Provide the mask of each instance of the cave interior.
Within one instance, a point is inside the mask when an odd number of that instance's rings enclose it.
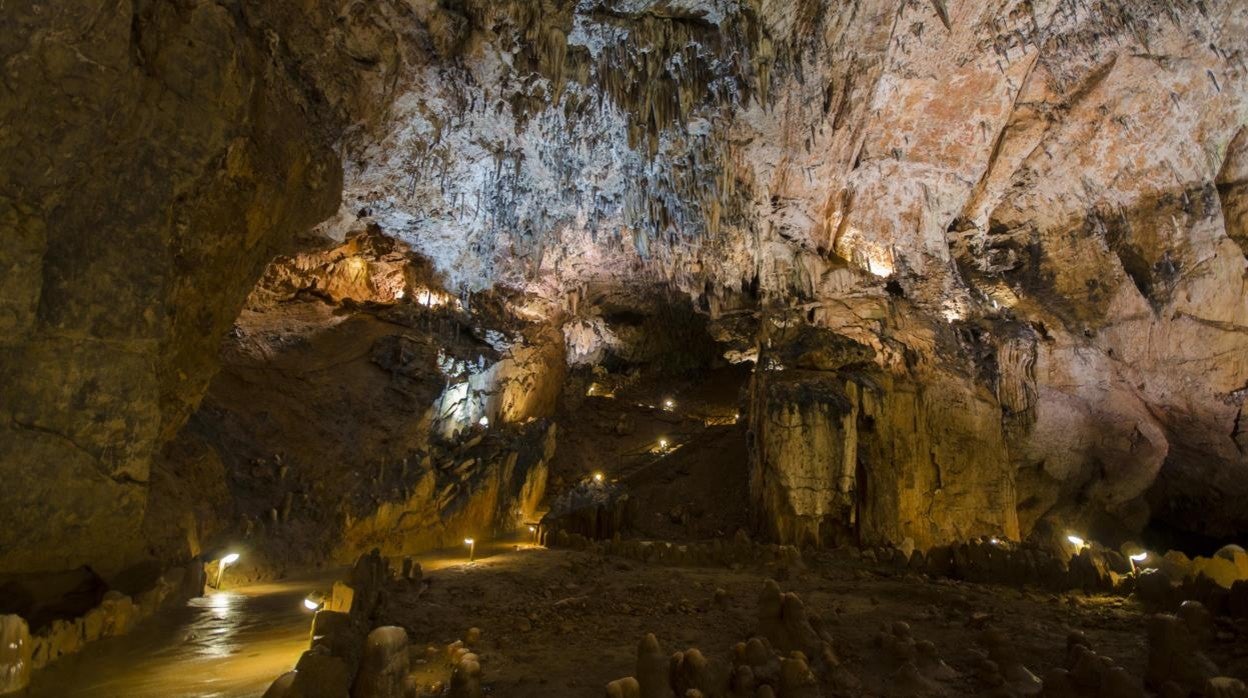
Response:
[[[981,696],[1248,698],[1248,344],[1248,3],[1228,0],[132,0],[103,3],[0,1],[0,675],[0,695],[320,698]]]

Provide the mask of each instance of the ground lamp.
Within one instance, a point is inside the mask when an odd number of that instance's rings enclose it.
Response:
[[[323,608],[325,601],[324,595],[319,592],[312,592],[303,600],[302,604],[305,609],[312,612],[316,612]]]
[[[469,562],[475,561],[475,538],[465,538],[464,543],[469,549]]]
[[[224,571],[226,567],[236,562],[240,557],[238,553],[230,553],[219,560],[218,573],[215,588],[220,589]]]

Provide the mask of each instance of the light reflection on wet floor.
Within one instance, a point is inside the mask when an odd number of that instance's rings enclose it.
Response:
[[[284,581],[230,589],[192,600],[183,608],[166,610],[141,624],[128,635],[94,643],[79,654],[61,659],[35,675],[28,698],[251,698],[260,697],[276,677],[290,670],[308,645],[312,614],[304,609],[302,601],[313,590],[329,591],[335,579],[345,578],[347,570],[334,570]],[[413,557],[427,572],[466,565],[467,549],[458,546]],[[498,555],[520,547],[533,547],[528,535],[512,539],[481,541],[476,547],[477,564],[498,564]]]
[[[35,675],[29,695],[33,698],[166,698],[186,696],[209,698],[236,698],[260,696],[275,677],[290,669],[307,645],[311,614],[302,609],[302,599],[313,589],[327,590],[339,573],[332,573],[229,590],[192,600],[183,608],[167,611],[143,623],[127,636],[100,641],[86,648],[82,653],[62,659]]]

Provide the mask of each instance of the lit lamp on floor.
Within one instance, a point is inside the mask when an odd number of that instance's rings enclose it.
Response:
[[[595,483],[600,484],[604,483],[604,474],[600,471],[598,471],[593,474],[593,479]]]
[[[538,544],[538,528],[534,525],[529,525],[528,529],[533,539],[533,544],[536,545]]]
[[[325,596],[320,592],[312,592],[302,602],[304,609],[314,613],[322,609],[325,603]]]
[[[241,556],[237,553],[230,553],[219,560],[218,574],[215,586],[218,590],[220,589],[224,571],[226,567],[238,561]]]
[[[464,543],[469,549],[469,562],[475,561],[475,538],[465,538]]]

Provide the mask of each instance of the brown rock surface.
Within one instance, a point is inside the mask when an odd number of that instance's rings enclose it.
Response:
[[[353,409],[374,393],[382,413],[401,401],[408,416],[399,435],[335,432],[324,457],[365,474],[432,432],[448,439],[468,416],[515,421],[553,411],[569,343],[573,359],[650,345],[616,333],[590,296],[628,306],[656,288],[684,293],[715,321],[734,361],[769,355],[814,377],[756,375],[755,516],[783,540],[935,543],[979,534],[1023,537],[1044,520],[1121,538],[1153,519],[1177,529],[1224,537],[1248,526],[1248,470],[1241,417],[1248,371],[1244,217],[1247,7],[1231,0],[908,2],[609,0],[603,3],[459,2],[158,3],[139,0],[46,13],[35,0],[7,4],[0,116],[0,219],[12,242],[0,250],[0,446],[1,572],[62,570],[88,562],[107,578],[150,557],[187,559],[226,532],[297,520],[314,495],[289,486],[264,507],[222,484],[241,468],[219,454],[223,442],[247,443],[270,460],[282,449],[262,434],[226,434],[231,412],[255,432],[282,426],[260,412],[333,421],[331,378],[244,409],[221,395],[264,363],[227,339],[226,372],[214,379],[221,344],[265,266],[299,233],[338,211],[318,232],[339,241],[370,223],[427,257],[444,304],[484,292],[518,300],[502,314],[542,328],[469,380],[398,397],[392,389],[412,363],[382,361],[397,377],[384,386],[362,361],[347,362],[338,378]],[[263,371],[300,369],[387,334],[391,358],[425,354],[388,331],[383,309],[410,281],[379,247],[283,272],[265,284],[312,333],[291,332]],[[411,498],[369,490],[348,516],[371,531],[396,521],[381,505]],[[250,305],[237,326],[264,327],[266,308]],[[365,410],[358,420],[388,433],[394,422]],[[478,463],[428,463],[458,478]],[[353,463],[343,443],[380,443]],[[817,337],[785,355],[787,331]],[[423,418],[432,396],[454,419]],[[824,397],[808,403],[798,389],[808,377]],[[762,428],[771,417],[787,419],[797,432]],[[445,388],[490,394],[476,405]]]
[[[331,213],[340,201],[341,169],[332,145],[349,109],[360,119],[375,109],[377,81],[345,59],[351,42],[374,30],[355,24],[387,21],[384,9],[345,18],[324,41],[337,4],[329,0],[300,7],[263,3],[241,13],[238,3],[152,3],[143,1],[50,7],[40,1],[8,3],[0,46],[6,76],[0,89],[0,154],[0,215],[8,242],[0,253],[0,383],[6,386],[0,401],[0,508],[7,512],[0,534],[0,571],[56,570],[87,563],[110,575],[144,553],[138,526],[143,517],[152,460],[196,406],[214,370],[218,339],[225,334],[264,265],[294,235]]]

